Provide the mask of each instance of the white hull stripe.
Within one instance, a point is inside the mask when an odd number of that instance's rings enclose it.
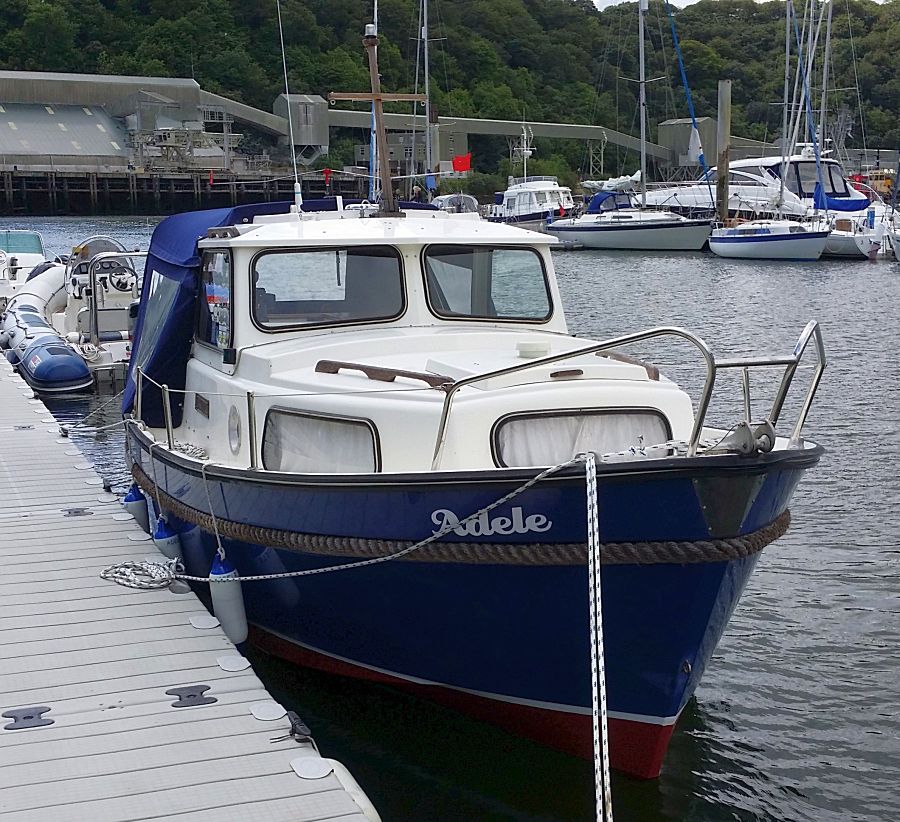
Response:
[[[414,684],[438,687],[509,704],[519,705],[557,712],[589,716],[592,712],[592,708],[525,699],[465,688],[396,672],[337,655],[306,644],[273,630],[265,628],[266,632],[314,653],[337,660],[351,666],[362,668]],[[662,726],[674,725],[681,712],[673,716],[664,717],[616,711],[608,711],[609,718]]]

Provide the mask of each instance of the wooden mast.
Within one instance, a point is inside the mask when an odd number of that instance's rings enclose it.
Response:
[[[329,101],[333,103],[338,100],[353,101],[372,101],[374,109],[375,126],[379,174],[381,186],[381,205],[380,216],[402,217],[404,213],[399,210],[392,183],[384,122],[383,102],[412,101],[425,101],[425,95],[415,94],[382,94],[380,86],[377,53],[378,38],[374,24],[367,24],[363,44],[367,52],[370,72],[371,93],[329,93]]]

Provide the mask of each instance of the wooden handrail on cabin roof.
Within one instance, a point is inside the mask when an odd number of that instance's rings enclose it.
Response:
[[[640,359],[621,352],[609,350],[598,352],[597,356],[603,357],[626,363],[640,366],[644,368],[650,380],[659,382],[660,374],[659,368],[652,364]]]
[[[342,369],[361,371],[368,379],[387,382],[393,382],[398,377],[425,382],[432,388],[438,388],[446,391],[453,383],[452,378],[436,374],[410,371],[343,361],[321,360],[316,364],[315,371],[321,373],[336,374]]]

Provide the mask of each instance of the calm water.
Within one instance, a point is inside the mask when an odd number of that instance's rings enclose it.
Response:
[[[577,252],[556,255],[560,284],[573,332],[604,337],[657,325],[682,325],[702,335],[717,354],[789,353],[807,318],[823,323],[830,363],[805,432],[829,449],[823,461],[802,483],[793,501],[793,526],[786,536],[766,550],[698,692],[679,722],[661,779],[653,782],[614,779],[614,802],[617,820],[893,820],[900,815],[900,480],[895,463],[900,433],[900,399],[897,330],[900,325],[900,264],[827,262],[798,265],[740,263],[703,255],[653,255]],[[465,820],[591,820],[593,779],[591,765],[549,752],[438,707],[385,689],[294,669],[255,654],[255,668],[283,704],[296,708],[311,726],[323,752],[347,763],[387,822],[457,822]],[[54,251],[63,251],[90,233],[107,233],[146,248],[152,220],[31,219]],[[117,432],[76,437],[105,469],[119,492],[128,485]],[[688,388],[697,389],[699,377],[689,350],[653,346],[638,352],[652,357]],[[56,415],[75,420],[109,396],[55,402]],[[711,419],[726,422],[739,406],[734,402],[715,405]],[[99,422],[115,421],[115,403],[97,416]],[[760,409],[768,381],[753,382]]]

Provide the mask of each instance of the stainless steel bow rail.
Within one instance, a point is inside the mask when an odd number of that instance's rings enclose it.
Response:
[[[791,444],[798,441],[826,363],[824,344],[818,322],[810,321],[803,330],[791,355],[784,357],[771,357],[728,359],[717,361],[703,339],[679,327],[657,327],[633,334],[612,338],[603,342],[560,354],[535,359],[528,362],[468,377],[457,381],[447,388],[433,457],[432,470],[439,468],[445,441],[453,398],[460,389],[488,379],[515,374],[533,368],[591,354],[599,354],[614,348],[666,336],[675,336],[686,340],[696,347],[706,363],[707,371],[703,389],[700,396],[691,436],[688,445],[687,456],[696,456],[715,384],[718,369],[742,368],[745,413],[749,423],[750,407],[749,368],[784,366],[785,370],[768,417],[773,426],[777,423],[796,371],[811,338],[815,338],[818,357],[817,367],[792,434]]]
[[[766,420],[774,428],[778,423],[797,370],[811,341],[815,342],[817,364],[789,440],[791,447],[799,444],[802,430],[811,407],[827,361],[821,329],[817,321],[810,321],[804,328],[791,354],[784,356],[732,358],[717,360],[703,339],[682,328],[664,326],[614,338],[562,353],[533,359],[523,363],[467,377],[451,383],[442,382],[439,387],[445,394],[433,455],[432,470],[439,470],[454,397],[462,389],[490,379],[516,374],[535,368],[593,354],[601,355],[620,347],[663,337],[678,337],[690,343],[698,350],[706,365],[706,374],[699,400],[690,439],[687,446],[687,457],[696,456],[719,369],[741,369],[743,398],[746,423],[751,421],[750,369],[782,366],[784,371]],[[141,422],[141,401],[144,379],[161,390],[168,449],[175,450],[175,440],[170,401],[172,389],[147,377],[139,366],[135,368],[136,392],[134,418]],[[249,390],[246,394],[249,433],[250,469],[259,468],[258,439],[255,409],[256,393]]]

